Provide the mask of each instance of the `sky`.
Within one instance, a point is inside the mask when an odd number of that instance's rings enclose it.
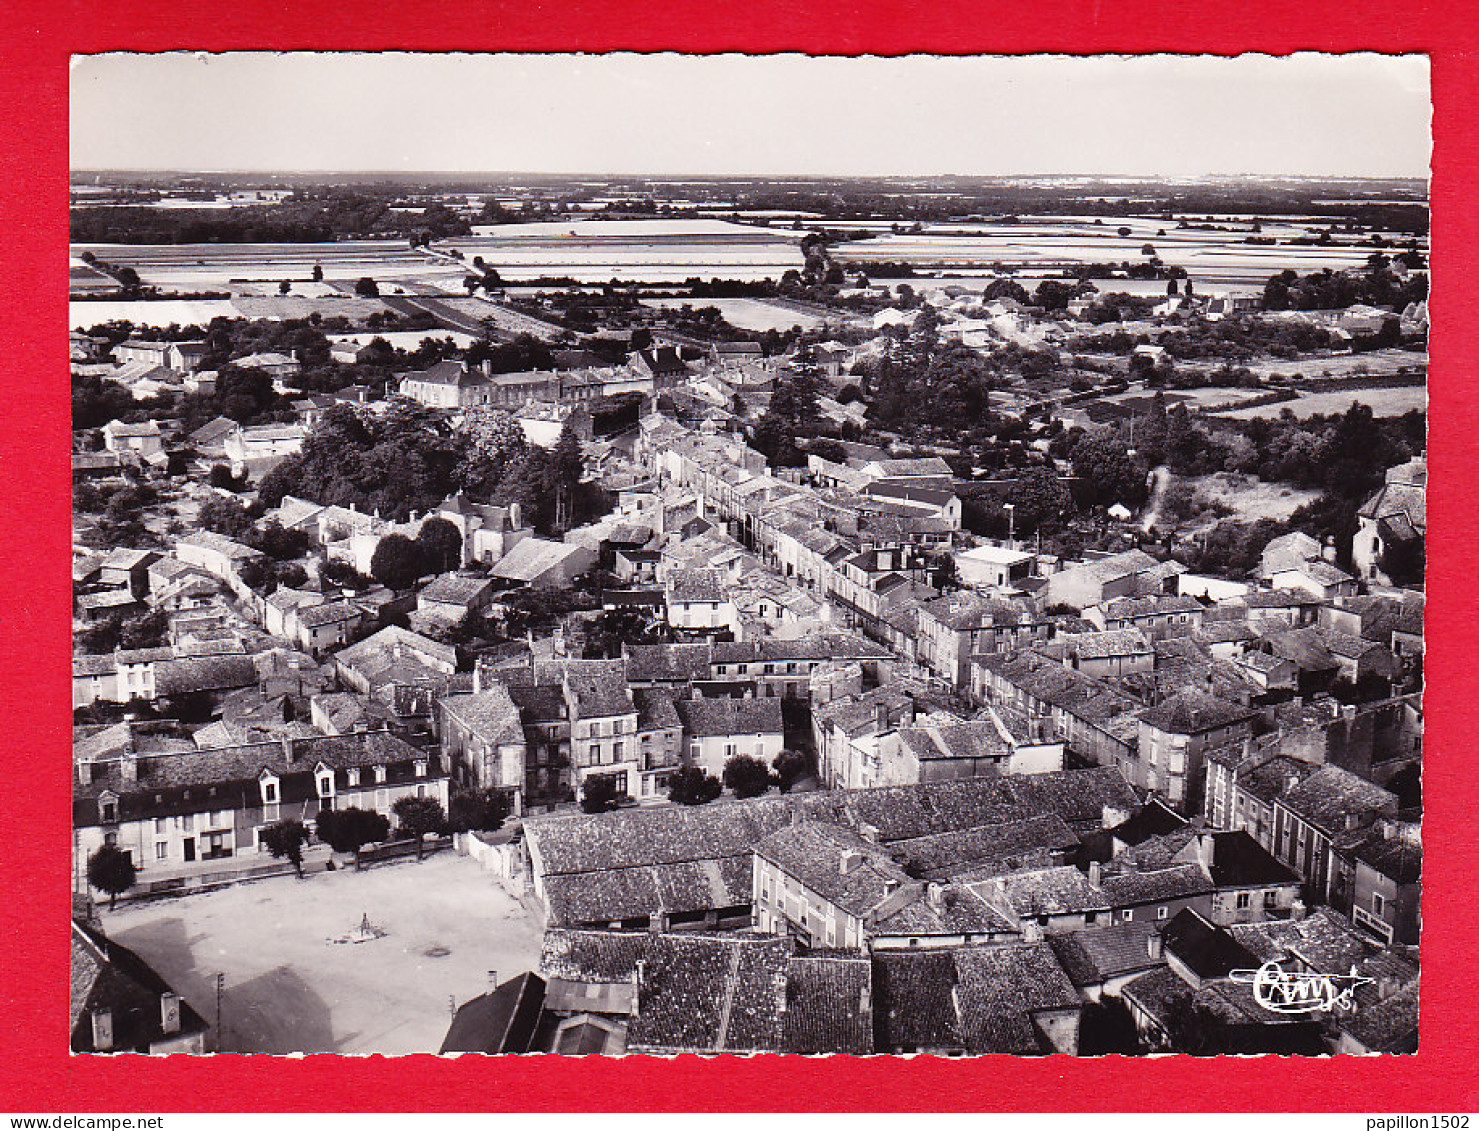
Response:
[[[71,73],[71,165],[75,169],[289,172],[417,171],[760,175],[1109,175],[1183,177],[1238,175],[1427,177],[1431,146],[1428,60],[1423,56],[1344,55],[875,57],[612,55],[219,54],[75,55]]]

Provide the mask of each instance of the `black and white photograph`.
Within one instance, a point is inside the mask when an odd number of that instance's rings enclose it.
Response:
[[[1041,1055],[1412,1054],[1419,1048],[1431,97],[1427,57],[1377,54],[897,56],[179,52],[73,55],[69,80],[72,638],[71,1053]]]

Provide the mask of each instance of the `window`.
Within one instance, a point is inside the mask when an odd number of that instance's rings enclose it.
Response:
[[[428,764],[426,760],[417,760],[415,763],[415,776],[424,778],[427,774]]]
[[[1276,890],[1268,890],[1263,893],[1263,904],[1265,908],[1273,908],[1277,906],[1277,902],[1278,894]]]
[[[387,775],[386,765],[376,765],[374,768],[374,779],[376,784],[381,784],[385,783]]]
[[[620,761],[624,754],[624,742],[618,741],[613,744],[613,761]]]
[[[360,772],[358,768],[351,768],[346,771],[346,777],[347,785],[351,787],[357,787],[359,784]]]
[[[180,823],[181,829],[185,832],[189,832],[193,831],[193,814],[183,814],[180,819]]]
[[[154,820],[154,831],[157,833],[164,833],[166,830],[166,819],[161,817]]]
[[[332,773],[325,773],[318,775],[317,782],[318,793],[320,797],[331,797],[334,792],[334,781]]]
[[[168,856],[168,843],[164,841],[160,841],[155,843],[155,860],[165,860]]]
[[[1127,923],[1133,921],[1133,909],[1124,909],[1121,913],[1121,921]]]
[[[276,803],[278,799],[277,792],[277,784],[274,782],[265,782],[263,785],[263,803],[270,804]]]
[[[1251,893],[1247,892],[1238,892],[1236,898],[1236,907],[1240,910],[1245,910],[1251,907]]]
[[[114,823],[117,819],[117,809],[116,802],[111,800],[105,800],[100,803],[100,810],[101,820],[105,823]]]
[[[1165,906],[1161,906],[1157,908],[1156,915],[1157,920],[1164,920],[1168,918],[1169,909]]]
[[[1375,915],[1382,916],[1384,912],[1384,898],[1380,893],[1372,892],[1372,910]]]
[[[592,764],[600,764],[602,755],[600,744],[596,743],[591,745],[590,750],[590,759]]]

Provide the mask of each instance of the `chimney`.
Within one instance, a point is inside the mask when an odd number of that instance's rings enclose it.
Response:
[[[91,1016],[93,1047],[95,1051],[104,1052],[113,1050],[113,1022],[111,1009],[101,1008],[92,1011]]]
[[[778,1016],[784,1016],[787,1011],[788,1001],[788,979],[786,974],[783,970],[776,975],[775,984],[776,1007]]]
[[[844,877],[850,875],[863,864],[863,854],[855,849],[847,849],[842,852],[839,863],[840,873]]]
[[[1307,909],[1303,901],[1299,899],[1295,899],[1290,906],[1290,914],[1289,918],[1291,922],[1297,922],[1302,920],[1306,917]]]
[[[929,905],[936,911],[942,911],[944,906],[944,889],[939,883],[929,883],[926,890]]]
[[[1034,918],[1027,918],[1022,920],[1022,932],[1023,942],[1034,943],[1042,942],[1044,937],[1044,930],[1041,924]]]
[[[885,898],[892,896],[900,888],[900,880],[889,878],[884,880],[884,892]]]
[[[284,759],[289,766],[295,764],[295,741],[292,736],[285,734],[280,738]]]
[[[1146,941],[1148,958],[1158,962],[1164,956],[1164,944],[1162,935],[1158,930],[1154,930],[1147,935]]]
[[[1381,822],[1381,831],[1383,839],[1389,841],[1395,839],[1398,831],[1396,822],[1384,818]]]
[[[80,785],[85,786],[91,784],[93,773],[93,762],[89,759],[78,760],[77,767],[78,780]]]
[[[173,992],[166,992],[161,995],[160,1003],[161,1009],[161,1030],[166,1035],[171,1035],[179,1032],[181,1023],[180,1012],[180,996]]]
[[[641,991],[645,976],[645,960],[639,959],[634,964],[632,978],[633,993],[630,1014],[631,1019],[639,1018],[639,1008]]]
[[[1285,779],[1285,792],[1292,791],[1299,783],[1299,778],[1297,774],[1289,773]]]
[[[1359,828],[1361,821],[1360,814],[1355,812],[1348,812],[1345,816],[1344,824],[1347,831],[1353,831]]]
[[[1101,884],[1102,878],[1102,863],[1096,859],[1089,862],[1088,873],[1088,880],[1091,885],[1097,887]]]
[[[132,784],[137,781],[137,755],[130,749],[121,754],[119,762],[120,779],[125,783]]]
[[[491,995],[498,987],[498,979],[496,969],[489,969],[487,972],[487,993]]]

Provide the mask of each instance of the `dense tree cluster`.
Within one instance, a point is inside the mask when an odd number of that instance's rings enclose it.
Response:
[[[1315,310],[1340,309],[1358,304],[1391,307],[1399,311],[1409,303],[1426,300],[1429,282],[1426,272],[1414,271],[1403,276],[1394,271],[1392,261],[1381,252],[1372,254],[1364,271],[1335,271],[1328,269],[1302,276],[1291,270],[1286,270],[1270,278],[1264,287],[1264,307],[1268,310]]]

